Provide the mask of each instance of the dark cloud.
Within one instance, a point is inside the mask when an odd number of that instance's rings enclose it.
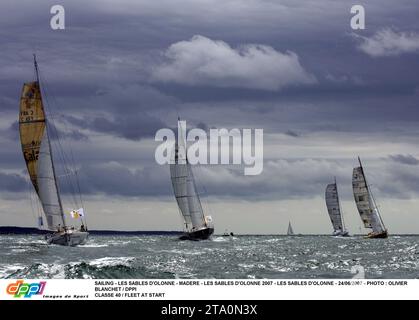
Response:
[[[209,129],[209,127],[207,126],[208,125],[202,122],[200,122],[195,126],[198,128],[203,130],[207,132]]]
[[[134,197],[145,196],[151,196],[155,197],[171,194],[171,183],[168,168],[160,167],[157,165],[135,170],[131,170],[117,162],[110,162],[97,165],[90,165],[82,167],[79,172],[81,189],[83,193],[90,194],[97,194],[114,195]]]
[[[68,139],[76,141],[87,141],[89,137],[78,130],[66,128],[60,130],[54,122],[49,122],[49,131],[52,140],[61,139],[67,140]],[[4,132],[5,137],[6,137],[13,141],[19,141],[20,137],[19,136],[19,121],[14,121]]]
[[[27,182],[24,177],[18,174],[16,174],[0,172],[0,189],[1,191],[14,192],[22,192],[28,190],[28,186]]]
[[[74,125],[93,131],[110,135],[113,135],[130,140],[137,140],[154,137],[155,133],[160,129],[168,127],[163,121],[145,113],[138,113],[133,115],[119,116],[114,117],[110,116],[105,116],[95,117],[91,119],[82,119],[74,117],[67,117],[67,120]]]
[[[292,130],[288,130],[284,133],[287,135],[293,137],[299,137],[302,136],[298,133]]]
[[[408,154],[408,155],[397,154],[395,155],[390,155],[389,157],[392,161],[403,164],[410,165],[419,165],[419,159],[418,159],[413,156]]]
[[[84,160],[80,173],[87,192],[129,196],[146,195],[166,195],[171,193],[169,175],[164,168],[153,165],[153,150],[147,149],[147,161],[133,154],[133,147],[128,140],[114,153],[112,136],[134,141],[151,139],[159,128],[175,126],[177,114],[206,131],[210,127],[258,127],[270,134],[284,133],[280,139],[290,138],[294,144],[306,138],[297,154],[304,159],[293,163],[285,160],[267,164],[261,177],[242,177],[242,171],[229,168],[211,168],[203,178],[210,194],[246,198],[254,196],[275,198],[310,197],[322,194],[324,186],[333,174],[350,186],[351,165],[330,164],[327,160],[315,162],[309,154],[315,143],[326,144],[323,153],[332,152],[343,143],[331,138],[342,132],[355,142],[350,151],[374,147],[368,137],[376,133],[382,140],[415,144],[419,114],[419,54],[413,50],[401,59],[394,55],[374,59],[359,50],[351,34],[348,1],[253,1],[247,2],[212,0],[201,3],[192,0],[134,1],[122,0],[117,3],[102,0],[66,2],[67,28],[64,32],[49,29],[51,1],[0,1],[0,59],[2,66],[0,77],[1,167],[16,171],[24,168],[17,132],[17,115],[22,83],[33,79],[32,52],[37,52],[49,108],[60,115],[56,125],[61,137],[67,137],[74,142]],[[367,30],[357,33],[370,40],[389,23],[409,34],[418,34],[416,0],[372,0],[367,3]],[[408,187],[395,173],[399,170],[398,163],[416,162],[408,155],[400,157],[391,149],[394,145],[385,145],[384,155],[395,154],[389,176],[382,168],[376,169],[385,177],[377,184],[393,188],[381,191],[398,197],[419,190],[412,171],[399,172],[410,183]],[[288,74],[277,67],[278,56],[292,62],[319,81],[316,85],[288,87],[281,86]],[[168,66],[183,73],[167,75],[167,67],[159,82],[153,81],[155,71]],[[192,36],[200,33],[211,50],[206,52]],[[244,56],[251,67],[251,74],[240,74]],[[214,50],[223,47],[234,59],[216,56]],[[283,149],[282,140],[278,140],[266,153]],[[322,140],[312,141],[312,133],[324,133]],[[184,56],[197,50],[201,55],[189,58]],[[198,68],[191,64],[192,58],[197,58]],[[166,53],[174,54],[174,59],[167,59]],[[240,48],[250,48],[240,56]],[[207,68],[200,73],[200,65]],[[251,50],[257,59],[252,60]],[[181,63],[179,70],[174,62]]]

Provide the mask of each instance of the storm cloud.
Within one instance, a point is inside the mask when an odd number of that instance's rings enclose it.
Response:
[[[18,174],[12,173],[5,173],[0,171],[0,190],[4,192],[4,191],[11,192],[21,192],[26,191],[28,190],[28,186],[27,182],[24,177]]]
[[[419,165],[419,159],[409,154],[407,155],[398,154],[396,155],[390,155],[389,157],[392,161],[403,164],[412,165]]]

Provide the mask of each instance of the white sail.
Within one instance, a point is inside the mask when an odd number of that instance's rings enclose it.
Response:
[[[335,232],[342,231],[344,231],[343,221],[341,212],[340,207],[338,193],[337,189],[337,185],[338,184],[334,183],[332,184],[328,184],[326,188],[325,195],[326,204],[328,212],[330,218]]]
[[[38,161],[38,172],[37,181],[39,189],[38,193],[46,218],[49,230],[57,230],[59,224],[62,228],[65,224],[62,209],[54,173],[49,137],[46,129],[43,136],[40,149]]]
[[[353,179],[352,179],[354,198],[360,215],[365,227],[372,229],[374,233],[380,233],[386,230],[382,222],[377,208],[373,200],[372,195],[368,187],[362,166],[353,169]]]
[[[172,184],[177,203],[185,221],[186,228],[189,232],[201,229],[207,226],[207,223],[203,211],[199,196],[196,187],[191,165],[188,163],[186,153],[186,147],[182,138],[180,137],[179,141],[176,142],[175,151],[173,155],[174,157],[170,169]]]
[[[287,233],[287,235],[294,235],[294,232],[291,225],[291,222],[289,222]]]

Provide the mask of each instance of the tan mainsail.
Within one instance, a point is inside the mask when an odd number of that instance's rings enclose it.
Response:
[[[39,189],[37,176],[39,154],[42,138],[43,138],[46,125],[45,120],[45,116],[40,89],[38,82],[32,82],[24,84],[20,104],[19,126],[20,136],[24,157],[32,183],[37,193],[39,193]]]

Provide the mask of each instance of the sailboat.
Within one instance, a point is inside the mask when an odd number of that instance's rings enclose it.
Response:
[[[214,232],[214,228],[211,216],[208,216],[204,214],[199,195],[196,186],[194,177],[191,166],[187,158],[186,133],[186,128],[182,128],[182,124],[179,117],[178,122],[178,136],[175,144],[174,157],[170,165],[170,171],[172,184],[175,197],[180,211],[183,217],[185,229],[185,233],[178,239],[183,240],[204,240],[209,238]]]
[[[289,222],[289,223],[287,231],[287,235],[289,236],[293,236],[295,235],[290,221]]]
[[[69,227],[66,223],[54,161],[50,135],[51,126],[44,110],[42,94],[39,77],[38,65],[34,54],[34,64],[36,76],[36,81],[24,83],[20,103],[19,130],[22,150],[31,182],[42,206],[43,212],[46,218],[48,229],[53,232],[46,236],[47,243],[68,246],[74,246],[84,243],[88,237],[88,233],[83,221],[79,231],[73,227]],[[80,209],[75,211],[79,216],[84,214],[84,210]],[[40,216],[40,226],[44,225]]]
[[[336,179],[336,177],[334,183],[327,185],[325,192],[325,199],[328,212],[330,218],[334,229],[333,234],[335,236],[342,236],[344,237],[349,235],[348,231],[345,229],[342,211],[341,210]]]
[[[360,159],[358,156],[359,166],[353,169],[353,176],[352,180],[353,190],[355,201],[360,215],[365,228],[369,228],[373,230],[365,238],[388,238],[388,232],[384,224],[372,193],[367,183],[365,173]]]

